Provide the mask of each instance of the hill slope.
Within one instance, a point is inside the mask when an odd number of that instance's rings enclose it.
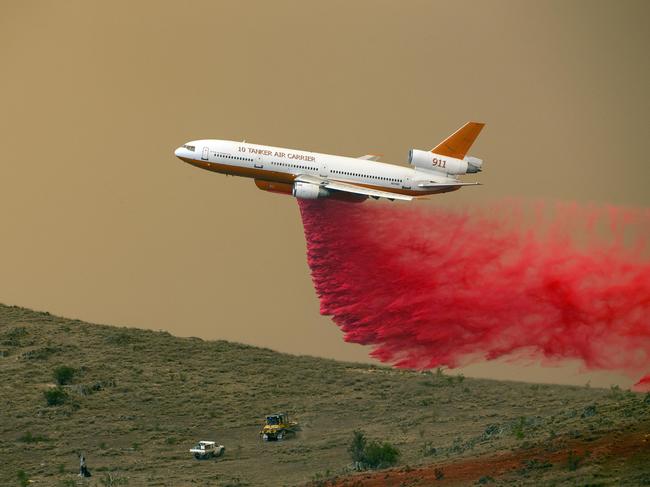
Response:
[[[0,306],[0,485],[19,485],[19,470],[39,485],[77,485],[77,451],[84,451],[93,476],[89,485],[218,485],[292,485],[347,472],[350,462],[346,449],[354,429],[363,429],[368,437],[393,442],[402,452],[401,465],[463,463],[482,456],[527,451],[560,451],[575,447],[571,441],[602,443],[613,435],[649,432],[650,398],[623,391],[456,378],[439,373],[419,373],[284,354],[240,344],[173,337],[167,333],[90,324],[21,308]],[[511,471],[518,481],[532,484],[575,480],[634,485],[650,480],[648,447],[636,446],[624,456],[608,452],[584,456],[574,468],[563,459],[550,461],[550,466]],[[285,410],[293,414],[304,427],[296,438],[276,443],[263,443],[257,435],[264,413]],[[77,369],[71,384],[63,387],[69,399],[62,405],[47,406],[44,393],[54,387],[53,370],[62,364]],[[195,461],[187,451],[198,439],[215,439],[228,447],[225,457],[216,461]],[[441,479],[441,484],[470,483],[493,472],[487,464],[473,476]],[[511,478],[494,470],[495,482],[509,482]],[[418,485],[418,478],[411,479],[409,485]]]

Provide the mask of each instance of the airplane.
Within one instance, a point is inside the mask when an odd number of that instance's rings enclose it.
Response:
[[[408,160],[413,168],[378,162],[380,156],[371,154],[355,158],[261,145],[225,140],[198,140],[187,142],[175,150],[176,157],[191,165],[218,173],[252,178],[259,189],[275,193],[289,194],[301,199],[331,198],[354,202],[359,202],[371,197],[375,199],[384,198],[391,200],[413,200],[424,196],[458,190],[464,186],[475,186],[481,183],[458,181],[458,175],[481,172],[483,161],[466,154],[484,126],[483,122],[468,122],[430,151],[410,149]]]

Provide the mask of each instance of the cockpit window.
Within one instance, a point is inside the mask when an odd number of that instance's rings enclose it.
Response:
[[[189,145],[185,144],[187,145],[183,145],[182,147],[187,149],[193,152],[195,151],[195,146]]]

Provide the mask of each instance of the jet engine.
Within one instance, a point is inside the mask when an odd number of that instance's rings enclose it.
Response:
[[[482,171],[482,168],[483,160],[480,159],[475,157],[469,156],[467,156],[463,159],[467,162],[468,166],[467,173],[477,173]]]
[[[415,149],[410,149],[408,161],[415,168],[438,172],[450,175],[456,175],[480,172],[483,160],[471,156],[467,156],[461,159],[440,155],[432,152]]]
[[[306,183],[302,182],[294,182],[293,188],[292,195],[297,198],[302,199],[308,199],[312,200],[315,199],[328,197],[330,193],[327,189],[321,187],[315,184]]]

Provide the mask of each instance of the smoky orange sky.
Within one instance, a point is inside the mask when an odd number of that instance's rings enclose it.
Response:
[[[648,148],[650,65],[648,61],[650,3],[646,1],[513,1],[186,1],[182,2],[4,1],[0,5],[0,117],[1,165],[0,301],[91,321],[167,330],[176,335],[240,341],[287,352],[369,362],[368,349],[343,342],[340,330],[327,317],[321,317],[306,262],[304,237],[296,200],[259,191],[250,179],[226,177],[191,167],[174,158],[173,149],[188,140],[202,138],[229,139],[353,156],[382,152],[384,161],[404,164],[409,147],[429,149],[469,119],[488,123],[471,152],[485,160],[481,186],[439,196],[417,205],[481,206],[507,196],[650,207]],[[559,368],[517,367],[499,363],[474,365],[463,370],[467,375],[594,385],[631,384],[630,378],[604,373],[577,373],[578,363]]]

